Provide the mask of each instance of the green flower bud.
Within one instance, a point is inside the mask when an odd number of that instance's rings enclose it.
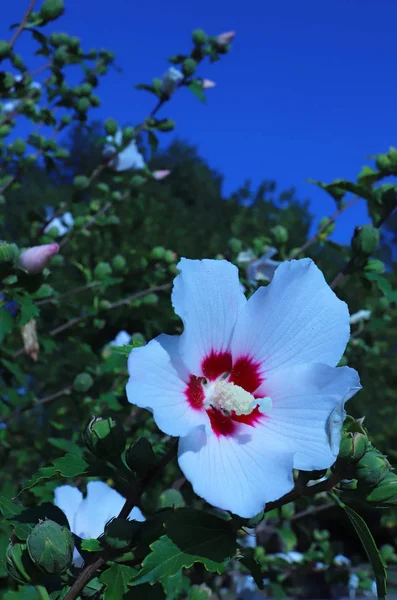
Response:
[[[153,293],[150,293],[145,296],[141,299],[142,304],[152,306],[153,306],[159,303],[159,298],[157,294]]]
[[[371,490],[369,494],[365,498],[368,503],[377,508],[383,508],[397,506],[397,477],[394,472],[390,471],[375,488]]]
[[[197,68],[197,63],[194,59],[190,58],[188,58],[183,61],[182,66],[182,71],[185,76],[190,76],[194,74]]]
[[[381,311],[382,312],[387,311],[390,305],[388,298],[382,297],[378,299],[376,305],[377,309]]]
[[[80,90],[82,95],[90,95],[93,89],[91,84],[86,82],[80,86]]]
[[[370,256],[377,248],[379,244],[380,234],[378,229],[371,224],[368,224],[361,227],[356,227],[354,235],[351,242],[351,246],[353,250],[356,254],[366,256]]]
[[[165,120],[158,121],[156,125],[157,130],[161,131],[162,132],[167,132],[171,131],[175,129],[175,121],[171,119],[163,119]]]
[[[30,534],[27,539],[27,548],[32,562],[41,570],[48,575],[59,574],[66,570],[70,565],[72,561],[74,546],[74,542],[73,537],[69,529],[60,525],[52,520],[46,519],[36,525]]]
[[[91,106],[91,103],[89,99],[85,97],[78,99],[77,105],[76,107],[78,112],[83,113],[87,112]]]
[[[94,381],[92,377],[89,373],[84,372],[77,375],[74,380],[73,384],[73,388],[78,392],[86,393],[93,385]]]
[[[375,163],[377,168],[382,172],[389,172],[392,166],[391,160],[387,154],[381,154],[377,156],[376,161]]]
[[[74,188],[79,191],[85,190],[89,185],[89,178],[84,175],[78,175],[74,177],[73,182]]]
[[[6,41],[5,40],[1,40],[0,43],[0,60],[1,60],[7,57],[10,53],[12,48],[10,44]]]
[[[120,518],[113,518],[106,526],[104,532],[104,543],[112,550],[119,551],[126,551],[131,546],[134,535],[139,527],[139,525],[135,522]]]
[[[205,32],[201,29],[197,29],[193,31],[192,36],[193,43],[198,46],[202,46],[207,43],[208,39],[208,37]]]
[[[11,127],[8,125],[5,124],[0,126],[0,138],[2,137],[6,137],[11,131]]]
[[[385,272],[385,267],[384,263],[380,260],[376,259],[369,259],[367,263],[364,268],[365,272],[375,273],[379,273],[380,274]]]
[[[39,15],[43,20],[45,22],[53,21],[62,15],[64,11],[64,0],[45,0],[40,10]]]
[[[112,118],[108,118],[105,122],[105,128],[106,134],[110,136],[114,136],[117,132],[118,130],[118,126],[117,122],[113,119]]]
[[[288,242],[288,230],[282,225],[275,225],[277,226],[273,227],[270,231],[273,236],[274,240],[277,244],[285,244],[285,242]]]
[[[0,263],[4,262],[9,263],[11,263],[15,261],[19,256],[19,250],[16,244],[11,244],[3,243],[5,244],[0,244]]]
[[[27,583],[32,583],[40,579],[40,573],[31,560],[28,553],[26,544],[18,543],[14,544],[10,543],[6,551],[5,561],[6,569],[10,576],[20,583],[24,584]]]
[[[123,142],[125,143],[129,142],[133,140],[135,136],[135,131],[133,127],[125,127],[123,130]]]
[[[90,103],[92,107],[98,107],[101,105],[101,101],[99,97],[96,95],[95,94],[91,94],[89,98]]]
[[[377,486],[391,470],[391,465],[384,455],[380,453],[377,449],[369,445],[370,449],[365,454],[359,461],[356,467],[356,477],[358,480],[358,489]]]
[[[147,178],[140,175],[136,175],[132,177],[130,181],[130,184],[133,189],[137,189],[147,182]]]
[[[113,258],[112,263],[112,265],[115,271],[122,271],[125,269],[127,262],[125,258],[121,255],[117,255]]]
[[[159,260],[163,259],[166,251],[164,247],[160,246],[156,246],[158,247],[154,247],[151,252],[151,258],[155,260]]]
[[[97,417],[93,416],[83,435],[84,441],[88,449],[96,456],[105,460],[118,459],[121,455],[125,448],[126,438],[124,430],[119,421],[111,417]]]
[[[65,126],[69,124],[72,120],[72,116],[70,115],[64,115],[61,119],[61,124]]]
[[[176,253],[171,250],[166,250],[164,254],[164,260],[168,263],[170,264],[176,261],[177,257]]]
[[[347,433],[341,440],[340,448],[338,458],[338,460],[346,462],[353,463],[358,462],[364,455],[367,449],[368,443],[368,439],[366,435],[361,433]]]
[[[242,241],[236,238],[232,238],[228,241],[228,245],[232,252],[237,253],[241,251],[243,246]]]
[[[110,276],[112,272],[112,268],[108,262],[100,262],[95,268],[94,272],[94,276],[96,279],[103,280]]]
[[[68,49],[63,45],[62,45],[55,51],[53,60],[55,65],[58,67],[62,67],[63,66],[68,62],[69,56]]]

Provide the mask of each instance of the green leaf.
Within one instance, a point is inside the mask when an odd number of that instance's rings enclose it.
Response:
[[[80,455],[70,454],[66,454],[66,455],[55,460],[53,466],[41,468],[38,472],[19,493],[29,489],[36,485],[40,482],[51,479],[70,478],[88,474],[89,465]]]
[[[242,551],[242,555],[239,560],[249,571],[254,579],[259,589],[264,589],[264,585],[263,581],[264,577],[261,568],[260,564],[254,557],[252,548],[243,548]]]
[[[45,588],[41,586],[34,587],[32,586],[20,586],[17,591],[9,591],[4,595],[4,600],[49,600],[48,594]]]
[[[20,514],[24,509],[24,507],[15,503],[10,499],[0,495],[0,509],[4,517],[8,519]]]
[[[106,600],[120,600],[128,590],[128,585],[136,573],[136,570],[126,565],[114,564],[112,566],[102,573],[99,579],[106,587],[103,598]]]
[[[185,501],[180,491],[172,488],[163,491],[158,500],[158,508],[180,508],[185,506]]]
[[[364,166],[359,174],[357,179],[360,184],[367,185],[369,186],[378,181],[384,177],[380,172],[375,170],[368,166]]]
[[[2,342],[5,336],[12,331],[13,325],[13,318],[5,308],[0,308],[0,342]]]
[[[189,568],[196,562],[202,563],[208,571],[222,573],[230,560],[236,553],[236,537],[228,522],[204,512],[188,508],[181,508],[175,510],[167,516],[165,523],[167,535],[162,536],[150,546],[152,551],[143,561],[141,570],[138,574],[132,585],[136,585],[147,582],[152,584],[166,577],[173,576],[183,568]]]
[[[132,344],[120,346],[112,346],[111,348],[112,352],[128,357],[131,352],[134,348],[137,348],[145,345],[143,342],[139,341],[133,341]]]
[[[385,600],[387,595],[386,580],[387,579],[386,566],[378,549],[374,539],[367,525],[360,515],[359,515],[351,508],[342,502],[334,493],[333,496],[339,506],[344,509],[356,531],[371,563],[375,576],[377,587],[378,600]]]
[[[387,299],[390,302],[397,302],[397,290],[393,290],[390,281],[384,276],[374,273],[366,272],[365,277],[376,284],[379,289]]]
[[[73,441],[59,438],[54,438],[50,437],[52,438],[48,438],[48,442],[53,446],[65,452],[70,453],[76,455],[81,455],[84,450],[75,443]]]
[[[88,539],[84,539],[81,544],[81,548],[83,551],[92,552],[98,552],[102,550],[102,547],[99,541],[100,540],[90,538]]]
[[[33,301],[30,295],[26,295],[22,296],[15,297],[20,306],[20,316],[18,326],[22,327],[30,321],[38,316],[40,311],[37,305]]]
[[[194,80],[189,83],[188,88],[198,99],[204,103],[206,103],[206,97],[203,90],[201,84],[196,80]]]

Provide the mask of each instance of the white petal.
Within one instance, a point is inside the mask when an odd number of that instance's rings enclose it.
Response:
[[[87,484],[87,496],[82,502],[76,516],[76,534],[83,538],[96,538],[103,533],[106,524],[112,517],[117,517],[125,502],[125,498],[112,488],[103,482],[99,481],[92,481]]]
[[[75,530],[75,517],[83,500],[83,495],[77,487],[66,485],[55,488],[54,493],[54,504],[60,508],[64,513],[68,520],[70,528],[73,533],[77,533]]]
[[[196,410],[191,407],[186,396],[186,391],[190,376],[178,353],[179,336],[160,335],[145,346],[134,349],[131,353],[128,360],[128,366],[130,377],[126,388],[128,401],[151,411],[159,428],[167,434],[176,436],[185,435],[193,428],[199,425],[208,423],[208,418],[204,409]]]
[[[265,439],[260,428],[250,427],[242,424],[236,436],[225,436],[207,435],[203,427],[196,428],[187,436],[180,439],[178,455],[179,464],[186,477],[191,483],[195,492],[209,503],[224,510],[228,510],[245,518],[251,518],[262,510],[267,502],[278,499],[291,490],[294,484],[292,474],[292,453],[280,452],[277,447],[267,447]]]
[[[238,315],[246,303],[246,299],[241,289],[239,280],[237,267],[224,260],[190,260],[182,258],[177,267],[180,271],[174,282],[172,300],[175,311],[181,318],[184,324],[184,331],[181,337],[180,353],[184,361],[191,373],[198,376],[203,375],[202,363],[205,358],[212,354],[218,354],[229,351],[231,338]]]
[[[348,305],[338,299],[326,282],[322,273],[310,259],[303,259],[284,262],[278,268],[271,283],[266,287],[259,288],[249,299],[245,308],[240,315],[233,336],[232,345],[233,359],[247,355],[260,362],[265,373],[277,368],[316,361],[335,366],[342,356],[350,334]]]
[[[128,517],[130,520],[134,520],[138,522],[142,522],[146,520],[139,507],[134,507],[130,513]]]
[[[345,417],[344,403],[361,388],[356,370],[346,367],[336,368],[321,364],[297,366],[270,374],[260,387],[258,393],[267,393],[272,399],[272,408],[263,423],[264,435],[271,443],[284,443],[287,448],[294,453],[294,468],[311,471],[330,467],[334,463],[339,451],[341,428]]]

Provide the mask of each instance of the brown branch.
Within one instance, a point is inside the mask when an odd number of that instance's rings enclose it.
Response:
[[[22,32],[25,26],[34,7],[36,0],[30,0],[30,1],[29,5],[19,26],[11,39],[9,43],[11,47],[14,45],[19,36]]]
[[[5,417],[0,419],[0,423],[2,424],[6,423],[19,415],[19,414],[35,408],[42,405],[47,404],[61,396],[70,394],[73,389],[69,386],[44,398],[33,404],[30,404],[20,408],[16,411],[10,414]]]
[[[158,476],[171,460],[175,457],[177,448],[177,443],[175,440],[168,451],[155,467],[148,473],[139,486],[133,489],[127,498],[117,518],[127,519],[131,511],[139,501],[142,495],[152,482],[156,481]],[[74,583],[63,600],[75,600],[85,586],[91,579],[99,568],[103,566],[108,559],[106,552],[94,562],[86,567]]]
[[[282,506],[290,502],[296,501],[298,499],[304,497],[312,497],[318,493],[332,490],[344,477],[336,471],[327,479],[315,485],[309,487],[303,486],[300,484],[296,485],[291,491],[278,500],[267,504],[265,508],[265,513]]]
[[[101,282],[94,282],[74,289],[51,298],[41,300],[35,303],[38,306],[49,304],[55,304],[59,301],[71,295],[73,295],[92,289],[101,285]]]

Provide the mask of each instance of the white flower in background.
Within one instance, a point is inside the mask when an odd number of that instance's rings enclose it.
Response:
[[[74,224],[74,218],[70,212],[65,212],[61,217],[57,217],[51,220],[45,228],[43,232],[48,232],[52,229],[56,229],[59,236],[63,236],[70,231]],[[51,214],[54,212],[53,207],[46,207],[47,214],[46,219],[50,218]]]
[[[328,567],[325,563],[321,562],[316,562],[313,567],[313,570],[316,572],[320,572],[325,571]]]
[[[259,289],[247,300],[240,288],[237,267],[224,260],[192,260],[182,259],[177,266],[180,272],[174,281],[172,300],[175,311],[183,320],[184,330],[181,336],[160,335],[145,346],[132,350],[128,362],[130,377],[126,388],[129,402],[151,410],[158,427],[168,435],[180,436],[178,459],[181,469],[197,494],[213,505],[246,518],[253,517],[261,511],[266,503],[278,499],[291,490],[294,484],[292,470],[320,470],[332,466],[338,454],[341,428],[345,415],[343,403],[361,388],[357,372],[347,367],[336,368],[350,336],[348,306],[338,298],[327,284],[322,273],[310,259],[283,262],[278,268],[270,285]]]
[[[378,597],[377,588],[376,580],[373,580],[372,583],[371,588],[371,592],[373,596]]]
[[[369,320],[371,316],[372,312],[369,310],[362,309],[350,316],[350,324],[352,325],[362,321]]]
[[[356,597],[356,593],[359,586],[359,578],[357,574],[353,573],[351,573],[349,578],[348,585],[349,596],[349,600],[354,600]]]
[[[66,485],[58,487],[54,490],[54,504],[60,508],[67,517],[71,531],[82,539],[97,538],[103,533],[106,523],[111,519],[118,516],[125,502],[125,498],[112,488],[103,482],[99,481],[94,481],[87,484],[87,494],[85,499],[78,488],[72,486]],[[134,507],[129,515],[128,519],[139,521],[144,521],[145,519],[141,511],[138,507]],[[74,557],[74,564],[81,565],[83,560],[77,550],[75,550]]]
[[[181,71],[174,67],[170,67],[163,76],[160,91],[163,93],[170,95],[175,91],[184,77]]]
[[[243,575],[239,574],[236,578],[237,582],[236,589],[236,594],[239,595],[243,594],[245,592],[255,592],[259,589],[254,579],[251,575]]]
[[[295,551],[289,551],[291,552],[283,553],[276,553],[273,555],[269,555],[273,558],[279,558],[289,563],[290,564],[298,564],[304,561],[304,556],[302,553]]]
[[[273,278],[275,271],[281,262],[272,260],[271,257],[278,253],[277,249],[271,247],[262,257],[249,263],[246,270],[247,278],[248,282],[252,284],[262,280],[271,281]]]
[[[237,257],[237,262],[240,263],[250,262],[256,259],[256,255],[252,249],[248,249],[248,250],[240,252]]]
[[[351,560],[347,557],[343,555],[339,554],[341,555],[336,555],[333,560],[334,565],[339,566],[350,566],[351,564]]]
[[[136,141],[132,140],[129,144],[110,161],[109,166],[113,169],[118,172],[129,170],[136,170],[143,169],[145,166],[144,158],[137,148]],[[106,159],[117,152],[117,147],[122,145],[123,135],[122,130],[119,129],[114,136],[107,136],[107,142],[104,147],[103,151],[103,155]]]
[[[126,331],[122,330],[116,335],[115,339],[110,342],[110,345],[115,346],[120,346],[127,345],[130,343],[131,339],[132,336],[128,333]]]

